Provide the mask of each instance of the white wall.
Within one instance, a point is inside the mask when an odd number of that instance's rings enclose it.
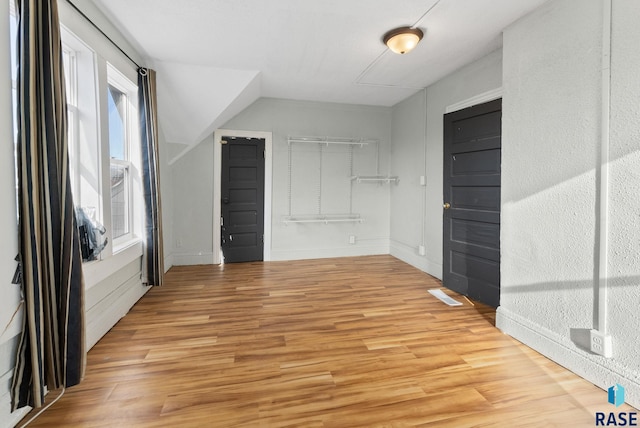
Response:
[[[361,224],[284,224],[281,219],[288,214],[288,136],[315,136],[371,138],[380,140],[380,173],[389,174],[389,142],[391,119],[391,108],[268,99],[260,99],[224,125],[225,129],[273,132],[272,260],[279,260],[389,253],[389,188],[394,184],[353,184],[353,212],[361,215],[366,220]],[[213,139],[209,138],[173,164],[174,188],[174,264],[211,263],[213,247],[212,241]],[[311,203],[304,189],[314,192],[317,185],[317,149],[308,148],[308,154],[296,151],[298,157],[293,166],[294,210],[309,208]],[[327,192],[333,176],[325,171],[326,186],[323,190],[323,205],[331,212],[341,211],[347,206],[346,187],[334,183],[334,192]],[[371,145],[361,149],[354,149],[354,172],[366,175],[376,174],[376,145]],[[339,153],[341,149],[330,148],[324,158],[324,168],[331,168],[337,162],[347,161],[346,151]],[[348,244],[349,235],[356,235],[356,245]],[[346,170],[339,167],[335,177],[344,175]]]
[[[391,240],[391,254],[425,271],[433,273],[438,271],[438,266],[429,266],[429,262],[426,257],[418,255],[418,246],[425,246],[425,209],[427,188],[420,184],[420,176],[426,176],[426,90],[423,90],[393,107],[392,115],[391,148],[391,167],[393,174],[397,174],[400,179],[399,183],[391,188],[390,200],[391,210],[391,222],[390,226]]]
[[[171,184],[174,201],[173,206],[173,240],[172,244],[173,262],[176,265],[203,264],[213,264],[213,234],[212,230],[213,220],[213,135],[193,148],[171,166],[173,179]]]
[[[508,28],[504,34],[504,46],[501,268],[502,288],[497,324],[504,331],[596,384],[605,388],[617,382],[627,388],[627,401],[637,407],[640,403],[640,376],[637,346],[640,341],[640,286],[640,247],[638,182],[640,167],[640,84],[637,78],[640,61],[637,51],[640,30],[637,24],[640,7],[634,0],[614,0],[611,83],[610,179],[607,185],[600,182],[598,172],[601,151],[602,109],[601,60],[603,28],[603,1],[558,0],[551,2]],[[596,323],[598,312],[596,303],[599,255],[602,246],[608,269],[609,294],[607,319],[614,346],[613,358],[609,359],[589,353],[585,335]],[[608,252],[597,232],[601,218],[599,196],[607,187],[610,193],[608,215]]]
[[[442,278],[443,137],[443,116],[448,107],[500,88],[502,83],[502,51],[498,50],[460,69],[427,88],[425,93],[421,92],[393,107],[391,160],[392,172],[401,178],[399,185],[391,188],[391,254],[438,278]],[[418,256],[418,245],[426,246],[426,256]],[[419,180],[421,175],[426,175],[426,186],[421,186]]]

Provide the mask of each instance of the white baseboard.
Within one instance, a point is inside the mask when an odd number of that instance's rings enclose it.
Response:
[[[206,253],[199,253],[195,254],[185,253],[175,253],[172,255],[173,261],[172,265],[176,266],[189,265],[206,265],[213,264],[213,252],[208,252]]]
[[[496,326],[507,334],[599,387],[605,389],[617,383],[625,387],[626,402],[632,406],[640,409],[640,374],[630,372],[628,368],[622,366],[613,359],[608,359],[588,352],[577,347],[569,337],[562,336],[530,321],[507,309],[499,306],[496,317]],[[603,403],[606,403],[606,395],[603,391]]]
[[[282,250],[272,249],[271,256],[272,261],[302,260],[309,259],[360,256],[389,254],[389,240],[376,240],[373,242],[367,242],[361,245],[352,245],[340,247],[307,249],[292,249]]]
[[[407,245],[398,241],[392,240],[390,246],[390,254],[406,263],[411,265],[441,280],[442,278],[442,265],[432,262],[425,257],[418,254],[417,249]]]
[[[321,258],[344,257],[372,255],[389,254],[389,247],[387,239],[382,242],[365,245],[352,245],[343,247],[312,249],[289,249],[283,250],[271,249],[271,261],[299,260]],[[172,255],[173,262],[173,266],[194,265],[213,264],[213,253],[191,254],[182,254],[178,253]]]

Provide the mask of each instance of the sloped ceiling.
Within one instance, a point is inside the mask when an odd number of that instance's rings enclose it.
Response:
[[[195,145],[213,130],[261,96],[305,100],[385,106],[392,106],[464,65],[500,47],[502,29],[547,0],[182,0],[92,0],[147,59],[147,63],[158,71],[158,90],[160,123],[168,142]],[[398,26],[418,26],[425,32],[425,37],[415,50],[405,55],[396,55],[387,50],[380,40],[385,32]]]
[[[236,70],[219,67],[160,61],[154,61],[154,67],[157,72],[158,97],[163,101],[158,107],[161,122],[167,123],[167,118],[171,126],[163,127],[163,131],[168,141],[185,143],[201,141],[210,132],[208,128],[216,118],[221,117],[226,109],[258,76],[260,72],[253,70]],[[190,126],[179,126],[183,124]]]

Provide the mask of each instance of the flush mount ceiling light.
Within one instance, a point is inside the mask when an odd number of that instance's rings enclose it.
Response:
[[[400,54],[405,54],[415,48],[424,35],[423,31],[418,28],[405,27],[401,27],[389,31],[383,36],[383,41],[391,51]]]

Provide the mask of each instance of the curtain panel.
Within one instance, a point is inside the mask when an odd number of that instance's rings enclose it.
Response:
[[[45,385],[49,390],[68,387],[79,383],[83,376],[86,362],[84,322],[84,288],[79,241],[71,192],[68,160],[66,104],[58,14],[56,0],[16,0],[18,19],[18,72],[17,93],[18,130],[17,153],[20,255],[25,309],[23,329],[18,347],[11,392],[13,410],[28,405],[39,408],[44,402]]]
[[[158,286],[162,285],[164,273],[164,262],[162,232],[162,218],[160,188],[158,134],[156,82],[156,74],[154,70],[143,68],[139,68],[138,74],[139,108],[141,136],[141,154],[142,166],[141,171],[142,175],[144,202],[145,234],[145,243],[143,269],[143,282],[149,285]]]

